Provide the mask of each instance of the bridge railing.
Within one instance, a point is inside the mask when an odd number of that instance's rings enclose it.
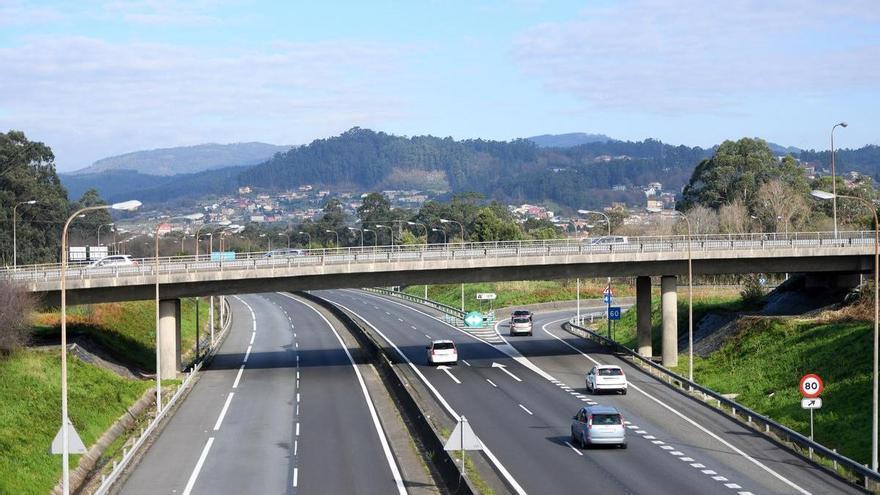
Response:
[[[285,268],[315,265],[354,265],[368,263],[416,262],[470,259],[498,259],[516,257],[529,257],[677,252],[684,254],[688,247],[688,237],[683,235],[668,236],[646,236],[625,238],[625,242],[603,243],[603,238],[479,242],[309,249],[293,255],[281,255],[276,251],[265,252],[225,253],[162,257],[158,258],[160,274],[187,273]],[[839,232],[836,238],[832,232],[738,234],[718,235],[695,235],[690,238],[690,250],[695,253],[713,251],[782,249],[852,247],[868,248],[873,245],[874,231]],[[130,266],[99,267],[80,262],[70,262],[66,274],[68,278],[77,279],[155,275],[156,258],[139,258]],[[46,281],[60,278],[61,264],[53,263],[0,269],[0,277],[23,281]]]
[[[814,441],[800,433],[726,397],[719,393],[698,384],[662,366],[615,341],[581,325],[573,318],[567,323],[568,331],[576,335],[596,342],[626,356],[654,376],[692,396],[700,398],[706,403],[712,405],[741,422],[778,440],[794,450],[807,455],[824,467],[855,481],[870,489],[880,488],[880,474],[854,460],[840,454],[834,450]]]

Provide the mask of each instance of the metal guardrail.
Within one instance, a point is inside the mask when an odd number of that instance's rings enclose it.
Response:
[[[737,420],[783,443],[801,454],[805,452],[812,460],[814,455],[827,462],[817,464],[831,470],[837,474],[856,481],[868,489],[877,489],[880,485],[880,474],[854,460],[840,454],[777,422],[710,389],[690,381],[615,341],[607,338],[587,328],[576,324],[573,317],[567,324],[566,330],[577,336],[595,341],[618,352],[626,355],[663,381],[678,388],[683,392],[702,399],[705,404],[712,405],[713,400],[715,407]]]
[[[223,299],[226,308],[224,312],[227,317],[225,322],[221,322],[221,331],[215,340],[215,344],[208,352],[202,360],[194,364],[181,384],[178,385],[176,391],[170,399],[153,419],[146,428],[142,429],[131,448],[123,448],[123,454],[122,459],[113,462],[112,470],[108,474],[102,475],[100,485],[92,495],[107,495],[135,455],[155,431],[160,423],[164,420],[167,414],[192,384],[204,364],[215,355],[231,324],[232,320],[228,302]]]
[[[431,300],[409,294],[404,292],[381,288],[366,288],[365,290],[376,293],[391,296],[433,308],[462,322],[466,313],[456,308]]]
[[[159,257],[159,274],[215,272],[334,265],[346,265],[405,262],[445,261],[465,259],[494,259],[553,256],[656,253],[672,252],[684,254],[689,246],[687,236],[646,236],[627,238],[626,242],[615,244],[601,244],[598,239],[573,239],[483,242],[448,244],[429,244],[304,250],[301,255],[280,256],[265,252],[235,253],[234,258],[226,260],[212,259],[211,255]],[[691,237],[690,248],[693,253],[734,250],[745,251],[776,249],[831,248],[853,247],[865,249],[866,255],[873,244],[873,231],[839,232],[836,238],[832,232],[739,234],[735,235],[697,235]],[[137,258],[135,266],[93,267],[84,264],[68,265],[67,272],[68,279],[93,279],[114,277],[155,275],[155,258]],[[0,277],[24,282],[58,280],[61,272],[59,263],[0,268]]]

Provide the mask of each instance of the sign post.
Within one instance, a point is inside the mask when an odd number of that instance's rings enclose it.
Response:
[[[612,326],[611,315],[611,305],[613,301],[613,291],[610,282],[603,291],[604,301],[607,305],[607,311],[606,315],[607,319],[607,336],[609,340],[612,339],[612,335],[611,330]]]
[[[810,441],[814,440],[814,429],[813,410],[822,408],[822,399],[819,397],[824,389],[824,384],[819,376],[815,374],[806,374],[800,379],[799,386],[799,390],[803,398],[801,402],[802,409],[808,409],[810,413]],[[811,446],[809,450],[810,459],[812,459],[813,450]]]
[[[466,450],[483,450],[482,443],[476,435],[465,417],[461,416],[460,420],[444,446],[444,451],[453,451],[457,450],[461,451],[461,467],[460,472],[463,476],[465,472],[465,461],[464,454]]]

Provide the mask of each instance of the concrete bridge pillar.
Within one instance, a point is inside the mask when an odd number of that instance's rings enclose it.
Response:
[[[662,365],[666,367],[676,366],[678,362],[678,331],[677,302],[677,280],[676,276],[662,276],[661,281],[662,332]]]
[[[180,346],[181,332],[181,301],[177,299],[160,300],[159,307],[160,358],[161,364],[160,374],[163,379],[176,378],[181,366],[181,350]]]
[[[648,358],[652,357],[652,340],[651,295],[651,281],[649,276],[639,276],[636,280],[636,301],[637,323],[637,339],[638,351],[641,356]]]

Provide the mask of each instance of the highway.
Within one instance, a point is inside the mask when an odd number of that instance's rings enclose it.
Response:
[[[420,307],[358,291],[323,291],[319,295],[346,307],[377,328],[390,342],[415,366],[457,414],[464,414],[509,478],[521,493],[572,493],[588,487],[594,493],[649,493],[754,494],[861,493],[858,489],[829,476],[771,442],[706,407],[683,396],[597,346],[565,333],[559,325],[572,314],[568,312],[537,315],[533,337],[507,337],[504,321],[497,326],[507,344],[491,345],[437,320]],[[627,420],[629,449],[581,449],[569,445],[571,416],[583,405],[592,403],[617,406]],[[583,374],[596,362],[622,365],[632,386],[628,395],[591,396],[585,393]],[[425,366],[425,343],[436,338],[453,339],[458,346],[462,364],[449,370]]]
[[[361,377],[335,329],[321,314],[297,299],[280,293],[229,298],[234,316],[230,334],[213,361],[128,478],[121,494],[161,494],[272,493],[291,494],[360,493],[407,493],[400,472]]]

